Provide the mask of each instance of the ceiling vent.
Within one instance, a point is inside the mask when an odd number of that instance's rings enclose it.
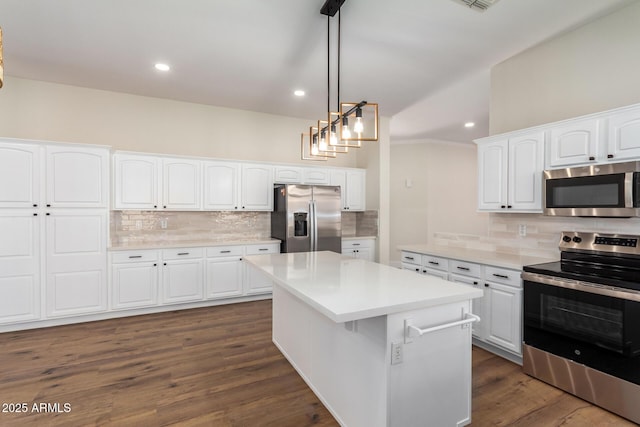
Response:
[[[479,12],[483,12],[500,0],[452,0],[457,3],[461,4]]]

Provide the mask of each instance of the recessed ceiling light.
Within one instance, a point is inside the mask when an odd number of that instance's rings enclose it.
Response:
[[[295,96],[301,97],[305,95],[305,91],[303,90],[295,90],[294,93]]]
[[[162,63],[156,63],[155,66],[156,70],[161,71],[169,71],[170,69],[169,65]]]
[[[470,128],[475,126],[475,123],[473,122],[467,122],[463,125],[467,128]]]

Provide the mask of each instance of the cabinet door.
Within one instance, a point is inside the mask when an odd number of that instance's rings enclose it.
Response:
[[[260,270],[248,264],[245,264],[245,291],[247,295],[266,293],[272,292],[273,285],[271,279],[264,273]]]
[[[303,183],[308,184],[329,185],[330,181],[330,174],[327,169],[315,168],[310,168],[308,167],[303,169]]]
[[[492,211],[504,209],[507,204],[507,176],[508,154],[508,140],[501,140],[499,141],[478,144],[478,209]]]
[[[241,209],[251,211],[273,211],[273,168],[270,166],[262,165],[242,164],[241,195]]]
[[[597,119],[589,119],[580,121],[567,123],[559,126],[553,127],[549,133],[549,143],[546,150],[547,154],[546,169],[577,165],[586,164],[597,161],[600,156],[599,150],[599,133],[600,121]]]
[[[204,162],[203,166],[204,170],[204,210],[235,210],[239,208],[239,202],[238,198],[239,192],[240,167],[237,163],[219,162]]]
[[[41,147],[35,145],[4,142],[0,142],[0,208],[4,207],[11,208],[28,208],[37,207],[40,203],[40,153]]]
[[[346,171],[346,190],[345,201],[347,210],[354,211],[365,211],[365,194],[366,190],[365,181],[365,171]]]
[[[486,322],[484,314],[484,297],[480,298],[476,298],[472,300],[472,313],[480,317],[480,322],[474,322],[472,325],[472,335],[480,339],[484,339],[484,325]],[[480,289],[481,285],[481,279],[455,274],[450,274],[449,281],[457,283],[460,283]]]
[[[112,267],[112,307],[115,309],[126,309],[153,306],[158,304],[158,266],[157,262],[144,262],[146,263],[114,264]]]
[[[486,308],[485,316],[486,320],[486,340],[496,345],[518,354],[521,354],[521,316],[522,290],[508,286],[487,282],[484,289],[485,290]]]
[[[544,132],[538,132],[531,135],[522,136],[510,139],[508,146],[509,155],[508,174],[508,202],[507,209],[542,212],[542,173],[544,165],[543,155],[544,149]]]
[[[61,208],[69,207],[102,208],[108,207],[109,182],[109,150],[100,148],[81,148],[58,146],[46,146],[46,203],[52,207]]]
[[[206,272],[207,292],[207,298],[211,299],[218,298],[224,298],[242,295],[243,289],[243,264],[240,257],[225,257],[221,258],[211,258],[206,261],[207,268]]]
[[[608,124],[608,149],[606,154],[608,159],[612,161],[618,161],[626,159],[640,159],[640,109],[630,110],[612,115],[609,119]]]
[[[200,161],[195,160],[166,158],[162,160],[163,180],[162,187],[163,191],[162,204],[162,209],[189,210],[198,210],[202,207],[200,187],[202,178],[200,170],[201,165]]]
[[[20,212],[12,212],[0,211],[0,265],[0,323],[9,323],[40,319],[40,218],[30,211]]]
[[[150,210],[157,209],[158,205],[160,184],[160,177],[158,173],[158,159],[151,156],[125,155],[117,154],[114,156],[115,170],[114,209],[139,209]]]
[[[162,277],[163,285],[163,303],[167,304],[193,301],[197,301],[203,299],[203,259],[186,259],[184,260],[174,260],[166,261],[163,265],[163,273]]]
[[[106,309],[107,294],[107,252],[107,213],[102,210],[81,212],[73,211],[52,212],[46,217],[46,303],[48,316],[63,316],[98,312]]]
[[[303,184],[303,167],[279,166],[275,166],[275,183],[284,183]]]
[[[335,186],[340,186],[341,190],[341,200],[342,210],[347,210],[347,199],[346,194],[347,188],[346,175],[345,171],[341,170],[332,170],[330,176],[330,185]]]

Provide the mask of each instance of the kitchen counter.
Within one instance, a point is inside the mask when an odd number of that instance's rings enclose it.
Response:
[[[117,243],[112,245],[107,249],[110,251],[120,251],[154,249],[178,248],[201,247],[228,246],[242,245],[263,244],[280,243],[279,239],[267,238],[269,239],[249,240],[227,239],[180,241],[168,241]]]
[[[463,261],[495,266],[517,270],[522,270],[523,265],[529,265],[541,263],[551,262],[559,260],[560,256],[554,257],[538,257],[518,255],[490,251],[476,250],[464,248],[459,248],[447,246],[423,244],[398,245],[399,250],[429,255],[438,256]]]
[[[482,296],[482,291],[467,286],[446,281],[436,277],[417,275],[411,272],[364,260],[345,257],[330,251],[245,256],[245,261],[261,269],[281,286],[335,322],[345,322],[468,300]]]
[[[416,426],[463,426],[471,423],[471,329],[469,324],[477,319],[471,315],[471,300],[482,296],[482,290],[359,259],[355,259],[326,251],[320,252],[255,255],[244,257],[245,262],[269,276],[273,282],[273,342],[342,426],[353,427]],[[408,325],[421,329],[420,334]]]

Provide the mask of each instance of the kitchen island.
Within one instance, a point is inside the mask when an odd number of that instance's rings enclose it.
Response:
[[[245,261],[267,274],[273,281],[273,341],[341,425],[352,427],[365,426],[461,426],[471,423],[471,332],[470,323],[477,320],[471,313],[471,300],[482,296],[481,290],[359,259],[354,259],[331,252],[311,252],[246,256]]]

